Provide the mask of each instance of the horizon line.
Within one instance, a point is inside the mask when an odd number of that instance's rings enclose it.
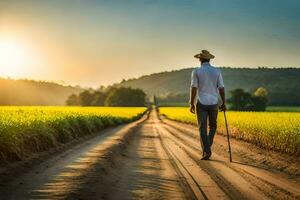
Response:
[[[9,76],[5,77],[0,75],[0,79],[5,80],[24,81],[30,81],[47,83],[60,85],[60,86],[77,88],[86,89],[93,89],[98,88],[102,86],[107,87],[112,86],[116,84],[123,83],[121,82],[126,81],[138,79],[147,76],[154,75],[162,73],[165,73],[178,71],[196,68],[197,66],[193,67],[188,67],[179,69],[169,70],[158,72],[153,72],[155,73],[141,75],[137,77],[127,78],[122,78],[120,81],[105,85],[105,84],[98,86],[86,86],[78,84],[73,85],[71,84],[66,83],[62,80],[58,81],[52,80],[46,80],[31,78],[22,77],[18,78],[14,78]],[[281,70],[296,69],[300,69],[300,65],[299,67],[290,67],[292,66],[286,67],[276,67],[266,66],[246,67],[241,67],[221,66],[217,66],[217,68],[232,69],[240,69],[255,70],[259,69],[276,70]]]

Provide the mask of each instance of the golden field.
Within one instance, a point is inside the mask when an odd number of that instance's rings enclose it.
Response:
[[[61,107],[38,107],[34,106],[30,107],[12,106],[0,107],[0,159],[5,161],[22,159],[22,158],[35,152],[40,152],[56,146],[60,144],[64,144],[73,139],[96,132],[106,127],[132,121],[138,119],[147,109],[143,107]]]

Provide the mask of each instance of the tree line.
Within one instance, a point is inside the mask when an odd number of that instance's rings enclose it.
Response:
[[[300,68],[261,68],[238,68],[220,67],[225,83],[225,89],[228,95],[232,89],[241,88],[248,92],[248,91],[253,94],[258,87],[263,87],[267,89],[269,98],[268,105],[273,106],[300,106],[300,83],[299,79],[300,75]],[[144,90],[148,96],[164,96],[169,93],[173,95],[168,95],[170,100],[174,101],[179,98],[180,95],[184,96],[180,102],[186,102],[186,97],[188,97],[188,92],[190,85],[190,77],[191,73],[194,68],[188,68],[179,70],[159,73],[149,75],[134,79],[123,80],[119,85],[127,87],[139,88]]]
[[[81,87],[65,86],[61,85],[57,83],[44,81],[36,81],[32,80],[22,79],[17,80],[8,78],[0,78],[0,105],[14,105],[18,106],[35,105],[42,105],[40,106],[49,105],[55,106],[58,105],[64,105],[67,97],[73,93],[78,93],[82,91]]]
[[[78,94],[74,94],[70,95],[66,101],[66,105],[73,106],[145,106],[146,98],[146,94],[140,89],[135,89],[128,87],[110,87],[106,88],[102,87],[97,90],[90,90],[92,89],[85,90],[77,95]]]
[[[230,105],[229,109],[231,110],[246,111],[265,111],[267,106],[268,100],[268,93],[266,89],[262,87],[260,87],[252,94],[243,90],[244,89],[237,89],[230,91],[231,97],[227,100]]]
[[[253,93],[247,92],[243,89],[237,88],[239,89],[231,90],[230,92],[230,96],[227,100],[229,107],[230,110],[249,111],[265,111],[267,106],[269,102],[269,97],[267,89],[263,88],[264,87],[259,87]],[[188,105],[189,95],[186,93],[177,93],[179,94],[173,93],[166,93],[168,94],[157,96],[154,97],[155,101],[157,105],[166,106],[177,106]]]

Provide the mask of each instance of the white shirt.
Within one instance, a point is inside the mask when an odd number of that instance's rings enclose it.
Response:
[[[197,68],[192,71],[191,83],[191,87],[196,87],[197,89],[197,97],[201,104],[208,105],[214,105],[218,104],[218,88],[220,88],[224,87],[223,79],[220,70],[209,64],[211,63],[206,62],[201,65],[201,67]]]

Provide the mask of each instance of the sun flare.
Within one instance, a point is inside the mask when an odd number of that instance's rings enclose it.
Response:
[[[18,41],[17,39],[0,37],[0,76],[10,76],[14,77],[17,76],[21,76],[30,66],[32,62],[30,50],[29,49],[24,42]]]

